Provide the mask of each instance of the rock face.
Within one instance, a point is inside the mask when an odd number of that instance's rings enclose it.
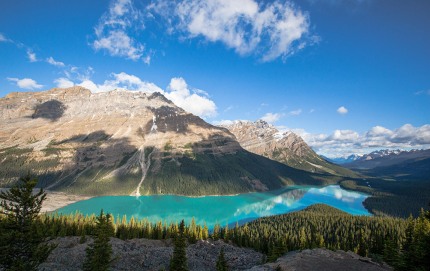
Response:
[[[387,266],[375,263],[368,258],[361,257],[354,253],[341,251],[334,252],[324,249],[305,250],[301,252],[291,252],[281,257],[274,263],[261,264],[264,258],[263,254],[254,251],[250,249],[242,248],[220,241],[199,241],[195,244],[190,244],[187,249],[188,268],[192,271],[215,271],[217,259],[221,249],[224,248],[226,261],[231,270],[274,271],[279,266],[284,271],[296,270],[305,271],[309,270],[334,271],[350,270],[354,271],[365,270],[374,271],[393,270]],[[172,240],[160,240],[134,239],[125,241],[111,237],[114,261],[111,266],[111,270],[146,270],[151,271],[168,270],[170,258],[173,252]],[[80,237],[62,237],[53,241],[57,246],[45,262],[38,269],[50,271],[56,270],[69,271],[80,271],[85,258],[85,248],[93,241],[89,238],[83,245],[79,243]]]
[[[236,121],[232,124],[223,126],[236,136],[236,138],[242,147],[249,151],[280,162],[292,167],[310,172],[321,173],[326,173],[343,176],[356,176],[354,172],[328,162],[315,153],[305,142],[301,137],[290,131],[284,132],[280,132],[276,127],[261,120],[255,122],[243,121]]]
[[[169,262],[173,252],[172,240],[160,240],[134,239],[125,241],[115,238],[111,238],[114,259],[111,270],[146,270],[151,271],[168,270]],[[226,259],[232,270],[246,270],[261,263],[263,259],[263,255],[250,249],[241,248],[219,241],[199,241],[195,244],[192,244],[187,247],[187,254],[189,270],[202,271],[216,271],[216,261],[222,247],[224,248]],[[88,244],[93,241],[89,240],[83,244],[79,244],[79,237],[63,237],[55,240],[54,243],[58,244],[57,248],[51,253],[46,262],[41,265],[39,270],[54,271],[52,270],[73,271],[82,270],[82,265],[85,258],[85,250]]]
[[[369,271],[375,271],[394,270],[386,265],[373,262],[370,258],[362,257],[352,252],[336,251],[332,251],[325,249],[314,249],[312,250],[305,250],[301,252],[293,251],[277,259],[276,262],[253,267],[249,271],[272,271],[276,270],[289,271],[312,271],[316,270],[321,271],[342,271],[346,270],[353,271],[360,271],[364,270]]]
[[[92,93],[81,86],[64,89],[54,89],[42,92],[11,93],[0,100],[0,186],[6,187],[12,185],[18,177],[30,170],[39,176],[39,185],[48,189],[83,195],[121,195],[162,194],[200,195],[215,194],[228,194],[275,189],[287,184],[294,184],[296,180],[304,184],[320,184],[319,176],[313,176],[249,152],[243,149],[227,129],[210,125],[198,117],[186,112],[158,93],[151,94],[119,90],[102,93]]]

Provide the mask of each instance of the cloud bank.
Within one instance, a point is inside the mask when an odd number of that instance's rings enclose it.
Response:
[[[424,125],[420,127],[415,127],[410,124],[406,124],[396,129],[391,130],[381,126],[375,126],[366,132],[361,134],[352,130],[336,130],[331,134],[311,134],[302,129],[291,129],[296,133],[300,135],[317,153],[325,155],[329,157],[347,156],[351,154],[364,154],[377,149],[393,149],[430,148],[430,125]]]
[[[63,77],[55,79],[54,82],[57,86],[63,88],[70,87],[74,85],[78,85],[86,88],[94,92],[101,92],[110,91],[116,89],[123,89],[133,91],[139,91],[149,93],[159,92],[178,106],[189,112],[204,118],[209,117],[213,117],[217,115],[217,108],[214,102],[210,99],[205,91],[189,87],[186,81],[182,77],[172,78],[168,87],[164,90],[153,83],[145,81],[136,76],[123,72],[119,73],[112,73],[109,80],[106,80],[100,84],[95,83],[88,77],[81,79],[79,83],[75,84],[71,79]]]

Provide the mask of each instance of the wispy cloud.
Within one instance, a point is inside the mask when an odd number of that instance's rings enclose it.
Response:
[[[18,87],[22,89],[27,89],[31,90],[35,89],[39,89],[43,87],[43,85],[39,84],[34,80],[29,78],[22,78],[24,79],[14,78],[8,77],[7,80],[13,82],[15,82]]]
[[[37,62],[38,60],[36,54],[30,49],[28,49],[27,52],[27,56],[30,62]]]
[[[270,113],[266,113],[264,116],[263,115],[260,119],[269,123],[274,123],[278,121],[283,115],[282,113],[274,113],[268,112]]]
[[[299,109],[291,111],[287,114],[290,116],[297,116],[301,114],[302,113],[302,109]]]
[[[46,62],[54,66],[60,67],[64,67],[66,65],[62,62],[54,60],[54,58],[52,57],[50,57],[46,59]]]
[[[11,42],[11,40],[7,38],[6,37],[4,34],[0,33],[0,42]]]
[[[231,105],[229,106],[222,111],[225,113],[230,111],[235,107]]]
[[[102,50],[106,51],[109,55],[113,56],[122,57],[136,61],[140,59],[145,63],[149,64],[151,59],[150,54],[145,54],[145,49],[144,45],[134,39],[130,33],[137,29],[142,30],[143,28],[143,19],[140,11],[135,8],[131,0],[116,0],[111,2],[109,9],[105,14],[103,14],[95,28],[95,39],[92,43],[93,48],[97,51]]]
[[[430,95],[430,89],[426,90],[423,90],[417,91],[413,94],[418,95]]]

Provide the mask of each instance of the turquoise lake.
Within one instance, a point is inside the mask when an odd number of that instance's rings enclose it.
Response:
[[[106,213],[112,214],[116,217],[126,215],[128,219],[132,216],[139,219],[146,218],[153,222],[163,221],[168,222],[176,222],[184,219],[188,224],[194,216],[197,224],[206,223],[210,229],[217,223],[221,225],[241,223],[261,217],[286,213],[303,209],[312,204],[323,203],[337,208],[354,215],[370,215],[362,203],[368,196],[361,193],[347,191],[336,185],[322,187],[306,187],[300,186],[286,187],[278,190],[267,192],[242,194],[231,196],[216,196],[190,197],[170,195],[135,196],[109,196],[97,197],[77,202],[57,210],[59,213],[68,214],[78,212],[85,214],[99,214],[101,209]]]

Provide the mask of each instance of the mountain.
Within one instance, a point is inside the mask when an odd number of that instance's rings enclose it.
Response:
[[[55,88],[48,91],[36,92],[11,93],[0,100],[0,186],[7,187],[15,183],[18,178],[30,170],[39,176],[39,186],[52,190],[85,195],[110,195],[173,194],[190,195],[229,194],[276,189],[288,184],[319,184],[332,183],[339,180],[330,176],[307,173],[244,150],[227,129],[213,126],[178,107],[159,93],[147,93],[118,90],[101,93],[92,93],[81,86],[64,89]]]
[[[392,177],[398,179],[430,179],[430,149],[426,150],[411,150],[407,151],[395,150],[380,150],[364,155],[355,161],[350,163],[344,164],[344,166],[361,172],[368,175],[382,177]]]
[[[380,150],[374,151],[368,154],[363,155],[359,158],[352,162],[343,165],[349,168],[367,169],[384,166],[390,166],[400,164],[408,160],[415,159],[426,158],[430,158],[430,150],[407,150],[403,151],[399,150],[390,150],[386,149],[384,150]]]
[[[329,162],[317,155],[305,142],[301,137],[290,131],[285,132],[281,132],[275,127],[262,120],[253,122],[247,121],[236,121],[231,124],[222,126],[234,134],[241,146],[245,149],[253,153],[258,154],[273,160],[277,161],[294,168],[309,172],[323,174],[330,174],[334,175],[355,177],[356,173]]]
[[[321,155],[322,158],[332,163],[338,164],[340,165],[353,162],[354,161],[355,161],[361,157],[360,155],[352,154],[346,157],[341,157],[331,158]]]

